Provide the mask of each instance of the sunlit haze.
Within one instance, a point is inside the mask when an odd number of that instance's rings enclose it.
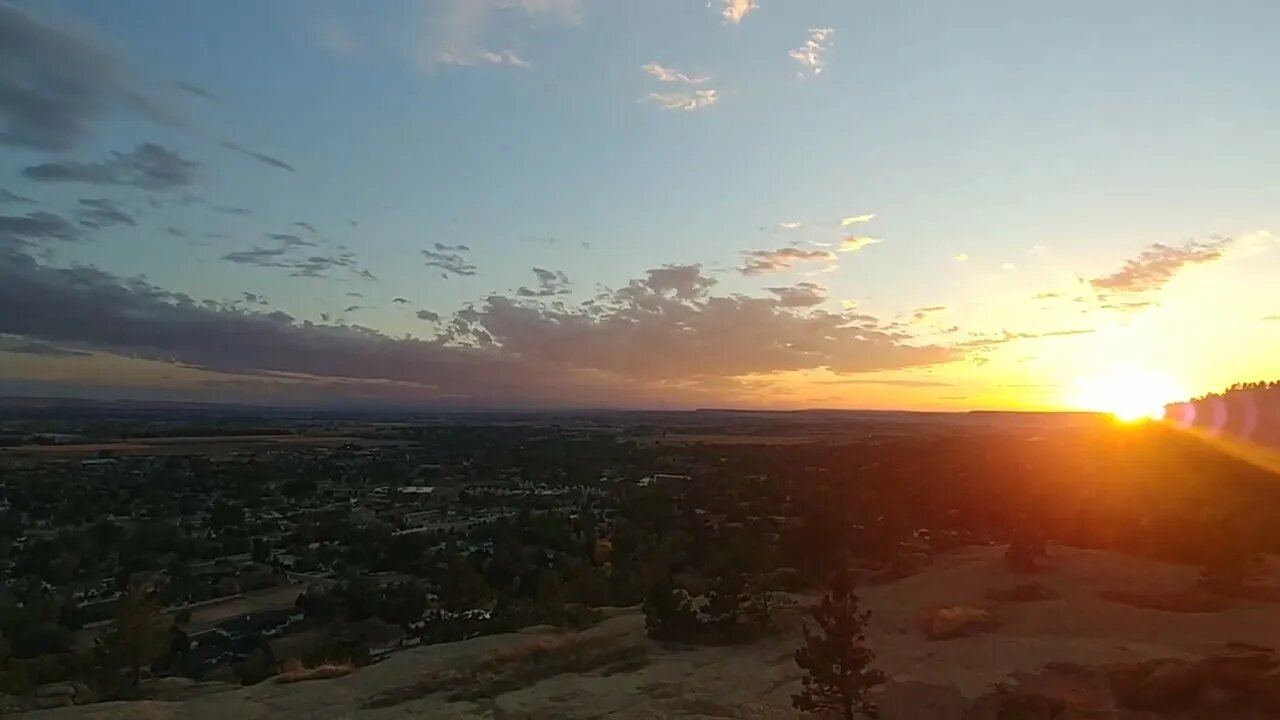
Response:
[[[0,2],[0,395],[307,405],[358,404],[437,408],[837,408],[1097,410],[1128,420],[1160,416],[1163,404],[1280,373],[1280,136],[1280,84],[1273,79],[1280,3],[1107,2],[727,0],[448,0],[168,2]]]

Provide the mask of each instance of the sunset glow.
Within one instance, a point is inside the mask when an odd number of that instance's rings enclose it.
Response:
[[[1135,369],[1123,369],[1109,374],[1088,378],[1079,382],[1070,403],[1078,409],[1109,413],[1118,420],[1125,422],[1162,419],[1164,412],[1164,405],[1186,397],[1169,377],[1158,372]]]
[[[1157,33],[1143,4],[1090,4],[1020,3],[1014,21],[1002,4],[928,1],[929,11],[827,0],[618,3],[599,0],[436,0],[412,3],[297,3],[296,16],[252,1],[213,22],[179,4],[69,0],[55,4],[0,0],[0,62],[23,92],[0,95],[0,396],[77,397],[287,406],[358,405],[421,408],[854,409],[1059,411],[1090,407],[1127,418],[1156,416],[1162,403],[1280,372],[1278,171],[1280,86],[1267,74],[1280,3],[1258,5],[1253,23],[1226,12],[1170,13]],[[956,27],[982,29],[973,42],[956,44]]]

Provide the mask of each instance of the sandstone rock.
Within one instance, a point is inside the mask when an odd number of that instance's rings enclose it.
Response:
[[[1280,712],[1280,668],[1274,668],[1256,678],[1251,689],[1251,694],[1254,704],[1261,709]]]
[[[986,594],[988,599],[1000,602],[1033,602],[1054,599],[1060,597],[1057,592],[1042,583],[1033,581],[1004,588],[993,588],[988,590]]]
[[[1130,695],[1128,704],[1131,709],[1157,711],[1174,710],[1195,705],[1199,699],[1202,683],[1199,668],[1188,660],[1166,660],[1144,677],[1140,679]]]
[[[961,720],[969,703],[955,685],[938,685],[911,680],[903,681],[890,680],[881,689],[876,700],[881,712],[881,717],[896,720]]]
[[[59,695],[57,696],[37,696],[34,700],[34,707],[37,709],[51,709],[73,705],[74,701],[72,695]]]
[[[189,689],[195,685],[195,681],[185,677],[162,677],[144,683],[142,688],[145,693],[156,700],[165,701],[177,701],[185,698]]]
[[[991,631],[999,627],[1000,622],[990,611],[980,608],[964,606],[951,606],[932,611],[925,619],[923,626],[925,636],[930,640],[940,640],[958,638]]]
[[[35,692],[36,698],[50,698],[73,697],[76,691],[75,686],[71,683],[49,683],[38,687]]]

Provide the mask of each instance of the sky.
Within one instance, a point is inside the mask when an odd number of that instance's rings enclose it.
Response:
[[[0,394],[302,405],[381,405],[417,408],[656,408],[1075,409],[1098,404],[1098,389],[1145,384],[1171,401],[1243,381],[1280,378],[1280,126],[1280,87],[1272,72],[1280,5],[1269,0],[1169,1],[878,0],[442,0],[219,2],[0,0]]]

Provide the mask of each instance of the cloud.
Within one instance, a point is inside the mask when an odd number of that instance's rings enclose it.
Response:
[[[220,205],[211,205],[210,209],[221,214],[236,215],[246,215],[253,214],[251,210],[246,208],[234,206]]]
[[[959,253],[953,257],[953,260],[958,263],[966,263],[971,257],[966,253]]]
[[[422,13],[418,21],[425,30],[418,44],[409,51],[421,71],[431,72],[439,65],[467,66],[488,64],[522,68],[528,68],[531,64],[509,49],[493,49],[486,41],[500,23],[508,29],[518,20],[550,20],[566,24],[579,24],[584,16],[584,0],[435,0],[418,6]]]
[[[835,31],[830,28],[811,28],[809,38],[804,45],[789,52],[789,56],[800,65],[800,75],[819,75],[825,70],[825,55],[832,43],[831,37]]]
[[[800,229],[804,224],[800,221],[787,221],[785,222],[781,222],[778,224],[778,228],[784,230]]]
[[[1261,318],[1264,321],[1280,321],[1280,315],[1272,315]]]
[[[1121,312],[1135,312],[1158,306],[1156,302],[1149,300],[1134,300],[1132,301],[1121,301],[1105,302],[1100,305],[1101,309],[1114,310]]]
[[[184,158],[176,152],[152,143],[142,143],[130,152],[113,151],[108,159],[99,162],[58,161],[25,167],[22,174],[29,179],[42,182],[72,182],[111,186],[115,185],[136,187],[149,190],[165,190],[194,184],[198,175],[199,163]]]
[[[881,243],[883,239],[864,236],[846,235],[842,240],[839,248],[839,252],[856,252],[872,245]]]
[[[300,221],[292,223],[295,226],[306,230],[312,234],[317,234],[316,228],[310,224],[304,221]]]
[[[256,247],[250,250],[231,252],[222,256],[223,260],[237,264],[245,264],[263,267],[289,267],[280,259],[288,253],[288,249],[283,247],[275,248],[260,248]]]
[[[837,373],[859,373],[927,366],[960,358],[956,350],[932,345],[917,346],[863,314],[783,307],[777,299],[711,295],[714,279],[674,267],[656,269],[622,288],[572,308],[493,295],[452,315],[432,339],[394,338],[368,328],[349,325],[316,325],[279,312],[251,311],[164,290],[139,279],[122,278],[91,267],[48,267],[21,253],[0,254],[0,333],[253,378],[292,377],[311,382],[356,382],[369,392],[381,391],[400,400],[448,397],[468,406],[542,404],[620,405],[695,404],[741,390],[735,378],[775,372],[824,369]]]
[[[58,357],[89,356],[91,353],[61,347],[46,342],[30,340],[19,337],[0,335],[0,353],[9,353],[31,355],[46,357]]]
[[[664,297],[671,297],[681,300],[692,300],[705,294],[717,283],[715,279],[704,274],[701,265],[668,265],[648,270],[644,279],[633,281],[627,289],[619,291],[620,295],[630,298],[645,295],[654,295]]]
[[[82,225],[95,229],[117,225],[137,226],[135,219],[108,199],[103,198],[95,199],[86,198],[78,200],[81,207],[78,217]]]
[[[1062,294],[1058,292],[1042,292],[1034,295],[1032,299],[1040,300],[1057,299],[1062,297]]]
[[[352,305],[345,307],[343,313],[350,313],[370,309],[369,306],[357,305]]]
[[[418,310],[415,314],[418,319],[433,323],[439,322],[442,318],[438,313],[426,310]]]
[[[869,222],[876,217],[876,213],[869,213],[860,215],[845,217],[841,219],[840,224],[841,227],[847,227],[851,225]]]
[[[1089,280],[1089,284],[1103,296],[1139,293],[1159,290],[1186,267],[1214,262],[1224,257],[1234,241],[1230,238],[1212,238],[1202,241],[1191,241],[1178,246],[1156,243],[1143,250],[1137,257],[1128,259],[1116,272]]]
[[[1017,270],[1016,264],[1009,262],[1005,262],[1001,264],[1001,269],[1007,272],[1013,272]]]
[[[173,237],[178,238],[185,238],[188,236],[187,232],[177,227],[169,226],[166,230],[167,234]]]
[[[707,108],[718,102],[718,95],[715,89],[686,92],[651,93],[645,97],[647,101],[664,109],[675,110],[693,111]]]
[[[355,277],[372,281],[378,280],[367,270],[362,268],[352,252],[344,250],[328,255],[316,255],[305,257],[299,257],[291,254],[296,248],[312,244],[308,241],[303,240],[301,245],[287,242],[277,247],[255,247],[249,250],[234,251],[223,255],[220,259],[234,264],[247,265],[264,268],[275,268],[288,270],[291,277],[310,278],[328,278],[332,272],[345,270]]]
[[[269,166],[293,172],[295,168],[286,162],[265,154],[248,149],[233,142],[227,141],[223,141],[222,146],[227,149],[258,161]]]
[[[693,85],[707,83],[711,78],[704,76],[691,76],[674,69],[661,66],[660,64],[651,62],[641,67],[644,72],[656,78],[661,82],[687,84]]]
[[[286,247],[292,248],[299,247],[312,247],[316,246],[316,242],[305,239],[293,234],[283,233],[267,233],[266,237],[280,242]]]
[[[410,304],[410,302],[407,298],[401,297],[396,297],[392,299],[392,304]]]
[[[912,313],[913,321],[920,322],[940,313],[947,312],[948,306],[929,306],[920,308]]]
[[[207,100],[215,101],[217,98],[211,91],[199,85],[184,81],[179,81],[175,83],[175,87],[190,95]]]
[[[425,266],[439,268],[446,279],[450,276],[472,276],[476,274],[477,267],[469,263],[461,253],[466,251],[466,246],[448,246],[435,243],[436,250],[423,249],[421,252],[426,260]]]
[[[35,200],[31,198],[15,194],[4,189],[0,189],[0,205],[5,204],[36,204]]]
[[[269,305],[268,301],[262,296],[258,294],[249,292],[242,292],[241,296],[244,301],[256,305],[265,306]]]
[[[162,121],[168,120],[168,113],[153,101],[127,86],[121,75],[121,63],[91,36],[76,29],[56,24],[14,5],[0,3],[0,88],[0,143],[45,151],[65,151],[71,149],[88,136],[93,123],[116,110]]]
[[[758,4],[756,0],[719,0],[721,7],[721,15],[727,24],[739,24],[749,13],[758,8]]]
[[[990,336],[977,335],[973,339],[956,344],[955,348],[966,349],[984,349],[1017,341],[1056,337],[1074,336],[1090,334],[1096,331],[1092,329],[1065,329],[1042,332],[1017,332],[1003,331],[1000,335]]]
[[[809,307],[819,305],[827,299],[826,288],[819,284],[810,282],[802,282],[792,286],[766,288],[768,291],[776,295],[781,306],[790,308]]]
[[[76,241],[82,239],[82,233],[75,225],[61,216],[52,213],[40,211],[22,216],[0,216],[0,240],[7,237],[19,244],[24,244],[29,241],[48,240]]]
[[[919,388],[928,387],[952,387],[955,383],[931,380],[905,379],[876,379],[850,378],[848,379],[835,379],[818,381],[819,384],[830,385],[876,385]]]
[[[742,253],[745,257],[744,264],[738,269],[741,274],[751,276],[792,269],[797,263],[818,262],[833,262],[836,258],[836,253],[824,250],[808,250],[790,247],[773,250],[762,250],[746,251]]]
[[[538,286],[535,290],[522,286],[515,293],[521,297],[549,297],[559,295],[565,295],[571,292],[569,288],[570,280],[563,271],[553,271],[536,267],[532,269],[538,281]]]

